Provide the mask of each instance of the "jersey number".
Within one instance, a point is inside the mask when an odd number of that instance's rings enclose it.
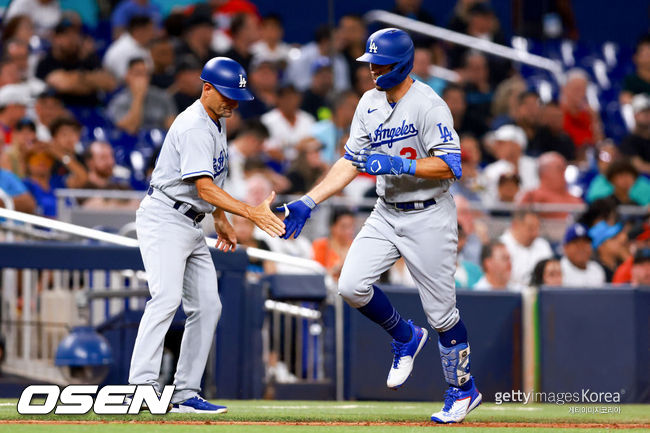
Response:
[[[400,154],[401,156],[405,156],[408,159],[415,160],[417,157],[417,153],[415,149],[411,147],[406,147],[401,149]]]
[[[443,144],[453,140],[453,138],[452,134],[446,126],[442,126],[442,123],[438,123],[437,126],[440,132],[441,136],[440,138],[443,140]]]

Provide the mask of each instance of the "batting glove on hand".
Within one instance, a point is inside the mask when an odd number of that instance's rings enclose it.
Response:
[[[353,157],[352,164],[361,172],[365,172],[374,175],[400,175],[405,173],[411,175],[415,174],[416,161],[395,156],[391,156],[378,153],[371,153],[364,149]]]
[[[310,216],[312,210],[316,207],[316,203],[309,196],[305,195],[301,199],[293,201],[276,208],[277,212],[284,211],[285,213],[285,217],[284,221],[285,225],[285,234],[281,236],[284,239],[289,239],[293,234],[295,239],[299,236],[307,220]]]

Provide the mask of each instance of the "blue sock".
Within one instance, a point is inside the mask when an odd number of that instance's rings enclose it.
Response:
[[[466,328],[462,320],[459,320],[456,325],[447,331],[439,332],[439,340],[441,345],[445,347],[451,347],[463,343],[467,343],[468,339],[467,332]],[[471,380],[460,386],[460,390],[467,391],[471,389],[473,381]]]
[[[373,298],[364,306],[357,309],[371,320],[379,325],[384,329],[396,340],[400,342],[408,342],[412,337],[412,333],[410,325],[404,320],[392,305],[386,295],[378,287],[373,285],[374,291]]]

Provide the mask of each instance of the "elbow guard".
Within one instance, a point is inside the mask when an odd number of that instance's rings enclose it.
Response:
[[[447,164],[456,178],[459,179],[462,177],[462,171],[461,158],[459,153],[448,153],[450,154],[445,154],[438,156],[441,159]]]

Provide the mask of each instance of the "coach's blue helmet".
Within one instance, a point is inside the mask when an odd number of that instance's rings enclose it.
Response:
[[[366,46],[365,53],[361,56],[357,58],[357,61],[373,63],[379,65],[385,65],[396,64],[391,71],[381,76],[377,80],[377,85],[383,89],[389,89],[401,83],[408,75],[413,68],[414,50],[414,45],[412,40],[408,34],[402,30],[394,28],[386,28],[375,32],[368,39]]]
[[[199,79],[210,84],[224,96],[230,99],[240,101],[249,101],[254,99],[253,95],[247,88],[248,81],[246,72],[242,66],[237,62],[227,57],[215,57],[206,62]]]

